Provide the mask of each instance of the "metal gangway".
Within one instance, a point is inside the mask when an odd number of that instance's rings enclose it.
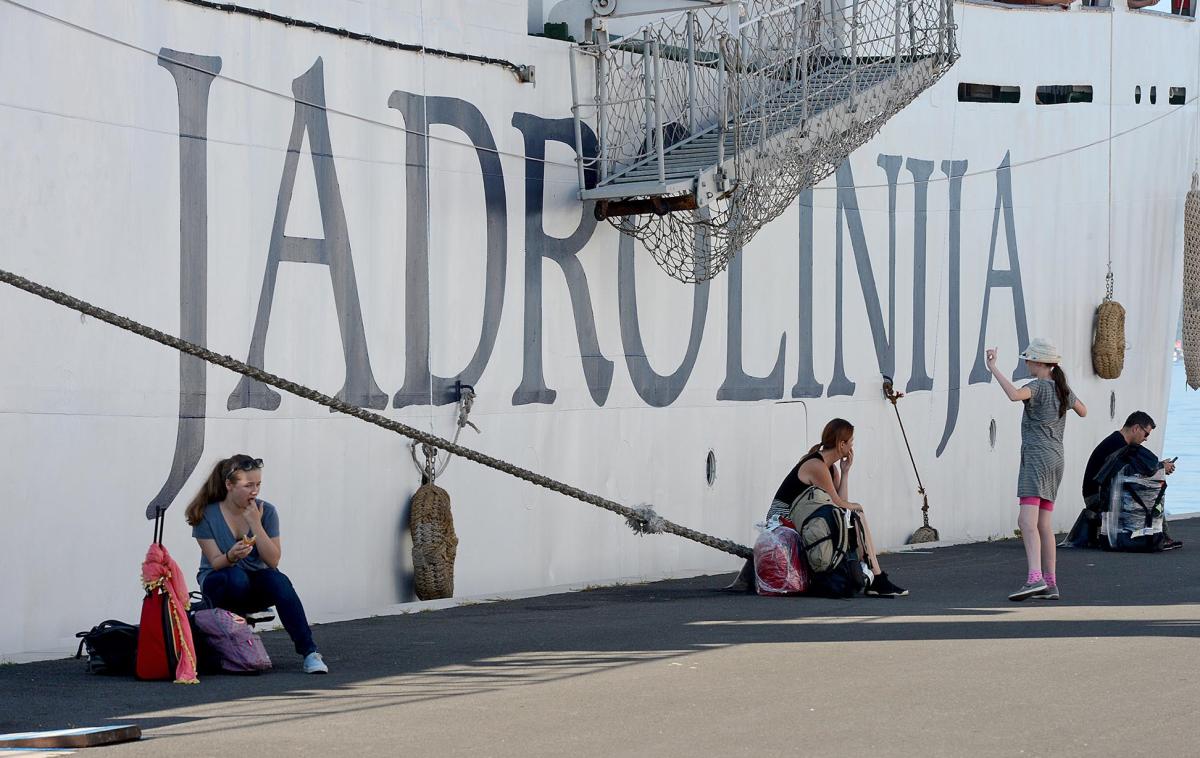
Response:
[[[700,6],[656,17],[638,27],[617,12],[591,17],[587,37],[570,56],[580,199],[595,201],[595,214],[642,242],[662,268],[681,282],[699,282],[715,277],[764,224],[782,214],[800,192],[833,173],[852,152],[873,137],[887,120],[930,86],[957,60],[952,0],[699,0]],[[612,12],[616,2],[593,3]]]

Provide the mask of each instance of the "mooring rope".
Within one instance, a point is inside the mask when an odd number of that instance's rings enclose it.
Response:
[[[0,268],[0,281],[40,297],[198,358],[345,414],[509,475],[623,516],[630,527],[640,534],[669,533],[742,558],[752,557],[751,549],[732,541],[719,538],[682,526],[660,516],[648,505],[629,507],[431,434],[254,367],[235,359],[158,330]]]

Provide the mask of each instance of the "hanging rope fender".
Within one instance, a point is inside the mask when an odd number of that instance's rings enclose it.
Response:
[[[415,594],[422,600],[428,600],[453,597],[454,591],[454,566],[459,542],[454,528],[450,497],[448,493],[430,479],[419,487],[412,497],[410,516],[410,528],[412,539],[413,581]]]
[[[331,409],[479,464],[625,517],[627,522],[639,524],[641,533],[668,533],[743,558],[751,558],[752,552],[748,547],[685,527],[658,516],[650,506],[632,508],[433,435],[262,370],[114,313],[0,268],[0,281],[32,294],[213,364]]]
[[[883,379],[883,392],[886,399],[891,401],[918,484],[917,492],[922,496],[923,503],[921,508],[923,521],[923,526],[916,529],[910,539],[911,543],[924,542],[934,542],[939,540],[939,535],[936,529],[930,526],[928,514],[929,508],[928,497],[920,476],[919,472],[898,408],[898,400],[904,397],[904,393],[895,391],[892,378],[885,375]]]
[[[1195,390],[1200,388],[1200,187],[1200,177],[1193,173],[1191,188],[1186,197],[1184,227],[1184,262],[1182,304],[1182,342],[1188,386]]]
[[[1103,379],[1116,379],[1122,374],[1125,348],[1125,318],[1126,312],[1123,306],[1113,299],[1114,288],[1111,262],[1106,277],[1106,296],[1096,310],[1095,330],[1092,348],[1093,367],[1096,374]]]
[[[453,597],[455,562],[459,542],[455,529],[450,495],[446,490],[436,484],[436,479],[443,474],[452,456],[447,454],[439,467],[437,463],[438,449],[430,444],[413,441],[410,446],[411,457],[422,477],[422,483],[412,497],[409,518],[410,532],[412,539],[413,583],[415,593],[422,601]],[[453,443],[457,444],[464,427],[469,426],[479,433],[479,428],[469,420],[475,397],[474,389],[468,385],[457,384],[459,392],[457,422]],[[426,460],[423,466],[417,459],[418,446]]]

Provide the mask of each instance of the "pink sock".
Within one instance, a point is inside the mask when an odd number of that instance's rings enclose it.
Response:
[[[1031,584],[1035,584],[1039,582],[1043,581],[1043,575],[1041,571],[1029,571],[1028,576],[1027,583]]]
[[[1056,586],[1056,578],[1055,574],[1051,573],[1045,573],[1043,576],[1044,580],[1048,586]]]

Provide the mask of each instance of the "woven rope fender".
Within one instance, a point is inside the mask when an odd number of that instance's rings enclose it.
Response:
[[[1117,301],[1106,299],[1096,310],[1096,326],[1092,348],[1092,360],[1095,373],[1103,379],[1116,379],[1122,374],[1125,346],[1125,309]]]
[[[1185,205],[1185,228],[1184,269],[1182,303],[1182,339],[1187,382],[1192,389],[1200,389],[1200,192],[1197,188],[1197,177],[1193,175],[1192,188],[1187,195]]]
[[[416,595],[422,600],[427,600],[452,597],[454,588],[454,569],[458,540],[454,528],[449,495],[445,490],[433,484],[424,484],[413,494],[410,521],[413,544],[412,552],[414,572],[414,587]]]

